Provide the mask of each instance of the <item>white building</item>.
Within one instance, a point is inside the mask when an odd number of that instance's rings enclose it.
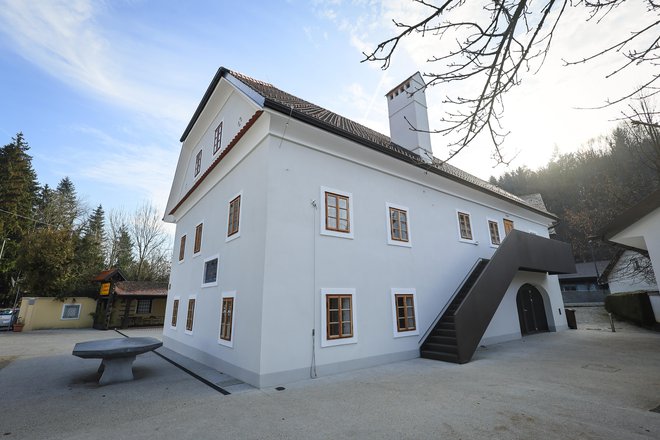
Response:
[[[556,216],[432,157],[429,133],[410,130],[408,123],[425,130],[428,126],[422,77],[415,74],[388,93],[392,139],[258,80],[220,67],[181,138],[182,148],[164,219],[176,224],[176,238],[164,333],[165,346],[259,387],[421,356],[467,363],[479,343],[487,344],[521,337],[521,333],[567,328],[558,280],[545,272],[574,272],[570,246],[544,238]],[[450,302],[467,277],[467,284],[455,302]]]

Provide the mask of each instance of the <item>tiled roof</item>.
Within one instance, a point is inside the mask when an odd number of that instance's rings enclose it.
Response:
[[[264,82],[234,71],[221,67],[214,78],[181,139],[182,143],[192,128],[220,79],[228,74],[245,85],[264,98],[264,106],[292,116],[298,119],[380,151],[450,179],[509,201],[556,220],[556,216],[529,204],[525,200],[453,166],[434,158],[433,163],[429,164],[423,161],[421,157],[413,152],[391,141],[389,137],[349,119],[283,91],[269,83]]]
[[[533,193],[535,194],[523,195],[519,197],[524,200],[528,204],[536,208],[543,211],[549,212],[540,193]]]
[[[168,283],[144,281],[122,281],[115,284],[115,293],[119,296],[154,296],[158,297],[163,296],[167,296]]]

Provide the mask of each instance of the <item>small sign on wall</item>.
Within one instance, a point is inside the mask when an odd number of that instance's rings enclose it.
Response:
[[[101,286],[99,294],[102,296],[108,296],[110,291],[110,287],[111,283],[102,283]]]

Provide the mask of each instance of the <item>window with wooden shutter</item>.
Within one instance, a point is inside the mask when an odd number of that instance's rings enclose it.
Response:
[[[408,226],[408,215],[407,211],[391,207],[389,208],[390,228],[391,240],[407,242],[409,241]]]
[[[326,225],[326,229],[339,232],[350,232],[350,226],[349,197],[329,192],[325,192],[325,203]]]
[[[416,323],[414,303],[414,297],[410,294],[396,294],[395,297],[397,324],[397,329],[399,332],[412,331],[416,330]]]
[[[241,196],[239,195],[230,202],[229,211],[228,225],[228,229],[227,236],[230,237],[239,232],[240,213],[241,201]]]
[[[179,304],[179,299],[174,299],[173,304],[172,310],[171,325],[172,327],[176,327],[177,325],[178,312]]]
[[[188,306],[186,324],[186,330],[192,333],[193,327],[194,316],[195,302],[196,302],[195,298],[190,298],[188,302]]]
[[[194,253],[199,253],[201,250],[202,239],[203,223],[201,223],[196,226],[195,231],[194,249]]]
[[[232,335],[233,313],[234,301],[234,297],[226,297],[222,299],[221,317],[220,332],[220,339],[227,341],[231,341]]]
[[[186,235],[182,235],[180,239],[179,257],[179,261],[183,261],[185,257],[185,249],[186,239]]]
[[[499,226],[497,222],[489,220],[488,223],[490,238],[491,244],[496,246],[500,244],[501,242],[499,230]]]

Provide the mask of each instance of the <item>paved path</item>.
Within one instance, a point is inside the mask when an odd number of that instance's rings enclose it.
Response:
[[[648,411],[660,404],[660,334],[643,330],[612,332],[586,329],[538,335],[479,349],[471,363],[459,365],[420,359],[285,385],[286,390],[265,389],[224,396],[150,352],[135,361],[135,381],[100,388],[96,383],[96,367],[70,354],[73,343],[106,336],[115,338],[117,333],[88,330],[42,331],[20,334],[0,334],[0,383],[4,398],[0,400],[0,435],[4,439],[85,439],[96,438],[133,439],[173,438],[182,439],[289,439],[340,438],[501,439],[660,439],[660,413]]]

